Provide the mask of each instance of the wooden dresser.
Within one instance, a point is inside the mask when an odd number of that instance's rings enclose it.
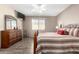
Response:
[[[11,30],[13,29],[9,30],[1,31],[1,48],[7,48],[11,46],[13,44],[21,40],[22,40],[22,34],[21,30]]]

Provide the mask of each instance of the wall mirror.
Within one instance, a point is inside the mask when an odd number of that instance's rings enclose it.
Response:
[[[9,15],[5,15],[5,27],[6,31],[8,29],[16,29],[17,25],[17,21],[16,18],[12,17],[14,16]]]

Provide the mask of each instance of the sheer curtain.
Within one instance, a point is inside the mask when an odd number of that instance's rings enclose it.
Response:
[[[33,18],[32,21],[32,30],[45,31],[45,19],[47,18]]]

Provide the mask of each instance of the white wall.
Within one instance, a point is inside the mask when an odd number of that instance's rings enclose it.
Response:
[[[5,5],[0,5],[0,30],[4,30],[4,24],[5,26],[4,21],[4,15],[11,15],[15,17],[15,15],[14,10]]]
[[[23,29],[23,19],[22,18],[18,18],[17,21],[17,25],[18,29],[24,30]]]
[[[45,31],[52,32],[56,30],[55,28],[57,24],[57,20],[55,16],[50,16],[48,17],[44,16],[46,17],[40,16],[26,16],[26,18],[23,23],[24,26],[23,27],[25,35],[32,37],[33,37],[34,33],[34,31],[32,29],[32,18],[42,18],[40,17],[44,18],[48,18],[45,20]]]
[[[17,20],[17,24],[18,30],[19,28],[22,32],[22,39],[23,37],[23,19],[22,18],[18,18]]]
[[[71,5],[70,7],[65,10],[60,14],[57,16],[58,22],[58,24],[64,24],[62,25],[73,24],[79,24],[79,4],[74,4],[76,5]]]

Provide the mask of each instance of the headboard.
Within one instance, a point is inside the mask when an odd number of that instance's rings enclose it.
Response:
[[[63,26],[63,28],[79,28],[79,24],[71,24]]]

